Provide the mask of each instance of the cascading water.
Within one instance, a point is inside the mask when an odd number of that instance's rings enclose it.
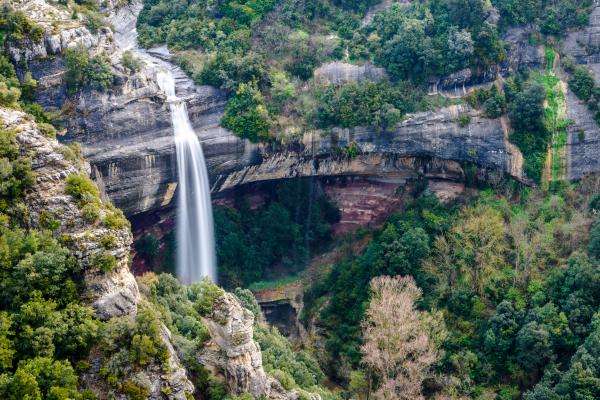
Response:
[[[177,246],[177,275],[180,281],[187,284],[197,282],[206,276],[215,283],[217,279],[212,210],[208,174],[202,148],[189,120],[185,101],[176,95],[174,71],[178,74],[178,80],[189,79],[179,68],[164,61],[139,48],[137,44],[136,18],[142,7],[141,1],[133,1],[130,6],[119,9],[110,19],[115,29],[116,42],[123,51],[128,50],[132,51],[143,60],[150,70],[156,72],[157,83],[167,96],[170,110],[175,139],[177,157],[178,187],[177,222],[176,228]],[[193,87],[193,83],[187,85]]]
[[[170,71],[162,70],[157,73],[157,80],[160,87],[166,94],[170,109],[175,139],[177,158],[178,184],[177,232],[177,277],[184,283],[188,284],[199,281],[206,276],[216,283],[212,208],[210,194],[208,174],[201,145],[190,123],[185,102],[176,96],[174,79]]]

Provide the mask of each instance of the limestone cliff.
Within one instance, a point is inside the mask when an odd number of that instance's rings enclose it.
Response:
[[[361,127],[350,129],[334,129],[327,133],[316,131],[304,134],[302,151],[275,152],[270,153],[265,150],[262,162],[231,173],[226,179],[219,183],[219,190],[229,189],[239,185],[259,181],[308,176],[364,176],[396,181],[401,183],[421,175],[432,178],[459,180],[464,177],[460,162],[472,162],[482,167],[506,172],[522,180],[522,157],[519,151],[508,142],[508,130],[501,121],[484,118],[480,113],[463,106],[453,106],[434,112],[426,112],[409,115],[406,120],[388,132],[377,132],[372,129]],[[354,145],[358,146],[359,154],[355,157],[345,157],[340,154],[340,150]],[[470,123],[466,126],[461,126],[458,121],[461,114],[470,115]]]
[[[80,161],[66,159],[64,147],[55,140],[44,136],[36,124],[29,120],[27,114],[18,111],[0,108],[0,119],[7,128],[18,130],[17,139],[23,152],[32,158],[32,169],[36,176],[36,183],[26,196],[31,226],[38,227],[42,216],[53,218],[60,223],[56,234],[61,237],[71,252],[79,261],[84,273],[85,297],[96,310],[101,319],[135,313],[139,295],[138,288],[133,276],[129,271],[129,253],[132,239],[129,227],[125,226],[119,229],[107,227],[100,222],[107,214],[114,212],[102,205],[97,223],[91,223],[86,221],[76,199],[65,193],[65,181],[68,176],[87,172],[89,165]],[[110,254],[117,261],[110,272],[105,272],[94,266],[94,258],[100,254]],[[109,250],[102,243],[102,239],[108,237],[113,239]]]
[[[236,297],[228,292],[217,298],[213,306],[213,311],[206,323],[211,334],[212,339],[198,355],[198,361],[210,369],[213,373],[224,377],[230,392],[237,395],[244,393],[249,393],[256,398],[264,397],[275,400],[297,399],[297,394],[285,390],[278,381],[266,374],[263,368],[261,351],[257,343],[253,339],[253,330],[254,316],[250,311],[242,307]]]
[[[36,21],[43,13],[52,17],[45,19],[46,37],[43,44],[10,48],[13,61],[24,60],[40,84],[37,100],[47,108],[57,107],[70,112],[67,134],[60,140],[81,142],[83,154],[92,166],[91,174],[116,205],[129,216],[170,206],[177,190],[174,146],[168,108],[151,70],[145,67],[132,74],[120,65],[123,49],[135,42],[135,22],[141,6],[139,0],[117,10],[108,1],[106,10],[112,26],[92,35],[79,20],[73,21],[60,5],[40,0],[24,0],[17,6]],[[522,180],[522,155],[507,140],[509,124],[506,120],[490,120],[471,110],[453,107],[409,116],[405,122],[383,134],[362,126],[350,130],[334,129],[330,132],[307,132],[298,144],[275,152],[267,146],[255,146],[238,138],[219,126],[228,94],[209,86],[197,86],[178,69],[177,93],[187,99],[190,118],[204,149],[214,191],[227,189],[243,184],[268,179],[282,179],[297,176],[354,175],[379,179],[393,178],[399,182],[420,175],[461,180],[462,172],[457,164],[476,163],[480,168],[500,170]],[[522,68],[541,68],[545,62],[543,46],[530,43],[531,31],[523,26],[507,29],[503,37],[507,51],[506,61],[484,73],[466,70],[444,77],[434,77],[430,83],[430,94],[439,93],[459,98],[474,88],[490,85],[499,78]],[[103,52],[111,58],[115,75],[114,87],[105,94],[86,90],[74,99],[67,99],[62,81],[63,63],[60,51],[78,43],[88,46],[94,52]],[[598,158],[600,131],[587,109],[570,95],[568,113],[575,122],[569,129],[568,159],[570,179],[579,179],[583,174],[600,170]],[[324,65],[315,71],[315,81],[338,84],[351,81],[378,80],[386,74],[370,64],[359,66],[338,62]],[[571,32],[564,43],[565,52],[574,56],[578,63],[588,63],[594,70],[598,46],[597,24],[599,9],[596,5],[589,28]],[[352,160],[340,158],[340,150],[353,142],[358,145],[361,154]],[[457,121],[460,113],[470,113],[472,123],[462,128]],[[171,57],[165,48],[151,50],[153,54],[165,58]],[[492,22],[497,21],[497,12],[492,7],[487,18]]]
[[[600,171],[600,129],[587,105],[579,99],[569,90],[567,94],[567,116],[574,122],[568,128],[567,153],[567,179],[579,179],[586,174]],[[564,41],[563,50],[566,55],[573,57],[576,63],[587,66],[595,75],[596,83],[600,83],[600,2],[596,1],[590,17],[590,26],[584,29],[571,31]]]

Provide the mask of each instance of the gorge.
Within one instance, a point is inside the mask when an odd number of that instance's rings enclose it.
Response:
[[[284,400],[573,400],[598,398],[600,346],[600,74],[600,3],[596,0],[410,0],[0,0],[0,398],[42,400],[244,400],[261,399]]]

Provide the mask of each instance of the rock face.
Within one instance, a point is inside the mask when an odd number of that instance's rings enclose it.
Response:
[[[366,81],[379,81],[388,77],[385,69],[377,67],[370,63],[366,63],[361,66],[343,62],[337,61],[322,65],[314,71],[313,76],[316,83],[325,85],[330,84],[337,85],[341,85],[352,82],[357,83],[362,83]]]
[[[0,119],[8,129],[18,129],[17,139],[22,150],[32,158],[32,169],[36,176],[36,182],[32,190],[26,194],[26,203],[30,212],[30,223],[34,226],[39,226],[41,216],[48,216],[60,222],[57,234],[65,238],[66,245],[79,262],[84,271],[85,297],[95,309],[98,315],[102,319],[135,313],[139,296],[137,284],[133,276],[129,271],[129,254],[132,238],[128,225],[120,229],[109,228],[99,223],[90,223],[85,220],[75,198],[65,193],[65,179],[70,175],[88,172],[89,165],[76,161],[67,160],[64,155],[64,148],[56,140],[48,138],[41,133],[36,124],[27,119],[27,115],[18,111],[0,108]],[[115,258],[117,265],[109,272],[104,272],[95,267],[93,261],[98,254],[109,254]],[[106,249],[101,243],[103,238],[109,236],[114,239],[110,249]],[[100,209],[100,221],[108,211],[103,205]]]
[[[566,97],[568,117],[574,122],[568,128],[567,155],[567,177],[571,180],[579,179],[586,174],[600,171],[600,129],[587,105],[576,97],[569,89]],[[564,41],[563,49],[564,53],[574,58],[576,63],[587,66],[595,75],[596,83],[600,82],[600,2],[596,1],[590,19],[590,24],[587,28],[570,32]]]
[[[462,106],[453,106],[436,112],[427,112],[414,114],[389,132],[380,133],[368,128],[334,129],[327,134],[320,132],[310,132],[303,137],[303,150],[265,154],[260,164],[250,166],[230,174],[219,186],[220,190],[229,189],[242,184],[260,181],[294,177],[317,176],[364,176],[382,178],[400,183],[421,175],[433,178],[462,179],[463,173],[460,162],[472,162],[484,168],[504,171],[522,180],[522,154],[507,141],[508,129],[502,121],[484,118],[478,113]],[[360,154],[353,159],[339,155],[341,149],[354,145],[358,147]],[[468,114],[471,122],[462,128],[457,120],[464,114]]]
[[[217,374],[224,377],[230,392],[235,395],[249,393],[256,398],[264,397],[277,400],[296,399],[297,395],[292,392],[287,392],[278,381],[266,374],[262,365],[262,357],[259,346],[253,339],[253,331],[254,315],[248,310],[244,309],[234,295],[227,293],[217,298],[213,306],[213,312],[207,322],[212,339],[198,355],[198,361]]]

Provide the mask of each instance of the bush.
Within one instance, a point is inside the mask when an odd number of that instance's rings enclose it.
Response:
[[[470,125],[471,121],[471,117],[470,115],[466,113],[462,113],[459,117],[458,119],[458,123],[460,127],[464,128]]]
[[[113,83],[113,75],[109,60],[105,57],[100,55],[90,57],[88,50],[81,45],[77,47],[65,50],[65,79],[69,94],[72,95],[85,88],[89,88],[100,91],[105,91],[111,87]]]
[[[103,223],[107,228],[114,229],[121,229],[129,225],[129,222],[120,209],[114,209],[108,210],[104,218]]]
[[[221,122],[222,126],[232,131],[238,136],[242,138],[246,138],[253,142],[256,142],[270,139],[269,131],[271,126],[271,118],[266,107],[264,99],[255,81],[250,83],[242,83],[237,90],[235,95],[229,102],[226,107],[224,115]]]
[[[159,253],[160,241],[156,238],[150,235],[146,235],[139,239],[135,244],[135,248],[138,253],[149,261],[152,262]]]
[[[594,77],[588,69],[584,67],[576,67],[569,81],[569,88],[575,93],[577,97],[584,101],[588,101],[592,95],[595,84]]]
[[[362,84],[350,83],[341,87],[329,86],[316,91],[315,96],[317,101],[315,113],[315,125],[319,128],[337,127],[373,126],[384,131],[400,122],[405,113],[415,111],[419,108],[422,97],[421,93],[408,85],[400,83],[394,84],[387,82],[376,83],[372,82],[366,82]]]
[[[110,272],[117,266],[117,261],[115,257],[110,254],[106,253],[100,253],[92,256],[91,260],[91,264],[95,267],[106,273]]]
[[[79,200],[85,200],[87,195],[91,196],[94,198],[98,198],[100,193],[96,185],[87,175],[83,173],[70,175],[66,180],[66,185],[65,192]]]
[[[140,70],[141,66],[141,63],[137,57],[135,57],[131,51],[125,51],[122,56],[121,61],[123,65],[130,73],[134,73]]]

